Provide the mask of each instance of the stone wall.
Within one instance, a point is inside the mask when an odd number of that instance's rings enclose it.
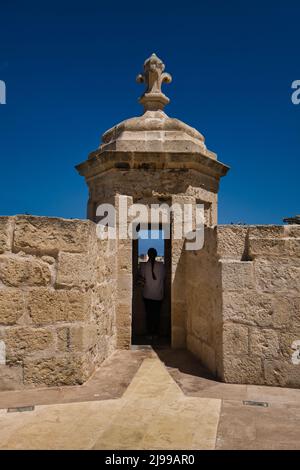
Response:
[[[186,263],[186,300],[187,322],[187,349],[200,358],[202,363],[215,375],[220,376],[222,369],[222,350],[221,346],[222,340],[222,319],[221,286],[221,275],[217,252],[216,233],[214,229],[206,228],[204,236],[204,247],[198,251],[185,251]]]
[[[0,217],[0,341],[5,344],[6,354],[5,364],[0,365],[0,389],[20,388],[24,387],[81,384],[91,375],[96,365],[102,361],[114,350],[116,341],[115,307],[116,289],[116,241],[100,241],[96,235],[96,225],[90,221],[28,216]]]
[[[90,221],[28,216],[0,217],[0,390],[26,387],[80,384],[88,379],[96,367],[116,348],[129,348],[131,341],[132,279],[132,240],[99,240],[96,233],[96,224]],[[296,341],[300,341],[300,226],[238,226],[230,225],[206,228],[204,248],[198,251],[185,251],[182,241],[172,240],[171,256],[172,326],[172,347],[187,347],[217,376],[226,382],[263,384],[300,387],[300,358],[297,360]],[[116,196],[115,205],[118,214],[121,196]],[[132,204],[132,198],[126,196],[128,204]]]
[[[300,364],[292,363],[292,356],[295,352],[295,341],[300,340],[300,226],[219,226],[214,229],[207,229],[204,249],[196,253],[192,252],[188,253],[187,270],[189,272],[187,297],[188,301],[188,348],[193,352],[217,375],[226,382],[275,385],[293,387],[300,387]]]

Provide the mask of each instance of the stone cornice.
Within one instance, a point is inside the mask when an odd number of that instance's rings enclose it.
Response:
[[[199,153],[181,152],[176,153],[156,152],[141,152],[97,151],[92,153],[86,161],[75,166],[80,175],[88,179],[112,169],[128,170],[132,169],[149,170],[174,170],[178,169],[185,170],[192,169],[200,173],[214,177],[218,180],[227,173],[229,169],[227,165]]]

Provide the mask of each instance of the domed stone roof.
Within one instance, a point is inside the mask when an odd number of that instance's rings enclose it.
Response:
[[[160,151],[167,152],[205,152],[206,148],[203,137],[200,132],[177,119],[171,118],[162,110],[152,111],[148,110],[141,116],[128,119],[118,124],[104,133],[102,137],[102,143],[99,150],[139,151],[156,152]]]
[[[229,167],[218,161],[215,153],[207,149],[203,135],[196,129],[177,119],[169,117],[163,110],[170,100],[161,90],[162,84],[171,82],[172,78],[170,74],[164,72],[165,66],[161,60],[153,53],[144,63],[143,73],[137,76],[137,82],[145,84],[145,90],[139,100],[145,110],[141,116],[127,119],[121,122],[104,133],[99,148],[89,154],[88,160],[76,166],[79,173],[88,179],[112,169],[119,170],[148,169],[167,170],[183,170],[192,169],[218,179],[226,174]]]
[[[172,79],[170,74],[164,73],[165,66],[162,61],[153,53],[144,63],[144,73],[137,76],[137,81],[146,84],[146,90],[139,100],[144,108],[144,115],[128,119],[118,124],[104,133],[102,137],[102,142],[99,149],[100,151],[113,150],[117,151],[176,152],[198,152],[206,155],[211,158],[216,158],[215,154],[207,150],[204,141],[203,135],[198,131],[192,127],[177,119],[171,118],[163,111],[164,106],[169,103],[169,98],[161,92],[161,86],[163,82],[170,83]]]

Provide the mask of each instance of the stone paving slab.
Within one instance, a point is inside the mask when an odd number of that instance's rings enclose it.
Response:
[[[215,445],[218,421],[221,407],[221,400],[185,397],[180,389],[157,357],[149,357],[144,359],[141,366],[121,399],[88,402],[37,406],[33,412],[15,413],[8,413],[3,409],[0,413],[0,449],[7,449],[171,449],[214,449]]]
[[[186,351],[179,351],[175,353],[171,350],[157,352],[166,366],[170,374],[186,396],[218,398],[222,400],[221,410],[216,441],[216,449],[254,450],[259,449],[300,449],[300,390],[277,387],[231,384],[218,382],[205,371],[196,358]],[[261,402],[266,402],[268,407],[245,405],[244,401]]]
[[[253,406],[246,406],[237,401],[226,400],[222,402],[222,406],[216,444],[216,449],[263,449],[300,449],[300,403],[297,408],[282,406],[269,406],[268,408]]]
[[[153,350],[142,346],[129,351],[118,351],[111,356],[85,385],[80,387],[62,387],[58,389],[46,389],[0,392],[0,449],[132,449],[191,449],[300,449],[300,390],[274,387],[226,384],[217,381],[200,365],[198,360],[186,351],[172,350]],[[7,413],[8,406],[24,406],[35,405],[34,411]],[[268,407],[246,405],[245,401],[267,402]]]
[[[49,388],[42,388],[13,391],[0,392],[0,408],[19,407],[34,405],[42,405],[60,403],[81,402],[85,401],[102,400],[121,397],[124,392],[130,383],[145,357],[151,356],[153,354],[152,350],[140,348],[132,351],[117,351],[110,356],[84,385],[78,386],[73,386]]]

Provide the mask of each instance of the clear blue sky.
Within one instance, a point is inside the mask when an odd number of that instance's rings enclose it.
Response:
[[[164,230],[152,230],[140,230],[139,234],[138,249],[138,254],[147,254],[149,248],[154,247],[157,251],[159,257],[164,255]]]
[[[75,170],[74,165],[86,159],[88,153],[98,147],[102,133],[121,120],[142,113],[137,100],[144,87],[135,83],[135,76],[140,72],[144,60],[154,51],[165,61],[167,71],[173,75],[173,83],[165,86],[165,91],[172,101],[165,111],[171,116],[181,119],[200,130],[205,135],[208,148],[218,153],[218,159],[232,167],[222,182],[219,195],[219,222],[282,223],[282,217],[300,213],[299,199],[300,149],[300,107],[291,103],[291,82],[300,78],[299,39],[300,1],[232,1],[210,0],[200,1],[128,2],[75,1],[21,1],[1,0],[0,54],[0,79],[7,83],[7,105],[0,105],[0,129],[1,187],[0,214],[29,213],[43,215],[84,218],[87,195],[85,183]]]

